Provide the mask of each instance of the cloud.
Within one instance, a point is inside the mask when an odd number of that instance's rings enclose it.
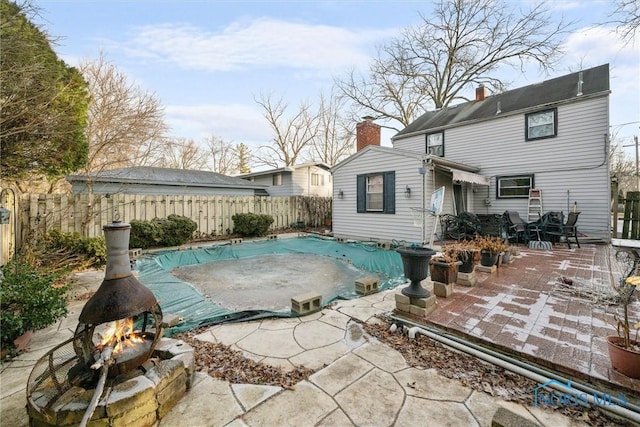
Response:
[[[236,143],[242,142],[253,145],[268,143],[272,137],[272,132],[258,107],[239,104],[217,105],[210,104],[194,106],[172,105],[165,107],[166,120],[172,130],[171,134],[176,137],[192,138],[197,142],[214,135]]]
[[[316,25],[265,18],[241,22],[237,21],[225,27],[222,31],[214,32],[187,23],[136,27],[131,39],[119,44],[118,48],[130,55],[143,60],[168,62],[185,69],[208,71],[226,71],[243,70],[255,67],[287,67],[303,69],[342,69],[368,63],[370,56],[369,48],[382,39],[395,34],[396,30],[353,30],[325,25]]]

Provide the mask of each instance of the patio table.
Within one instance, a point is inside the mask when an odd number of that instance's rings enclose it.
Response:
[[[611,238],[611,246],[615,248],[617,252],[616,257],[618,260],[618,254],[622,253],[626,253],[630,255],[631,259],[630,263],[629,270],[625,275],[625,277],[629,277],[639,270],[638,269],[640,266],[640,240],[631,239],[627,239]]]

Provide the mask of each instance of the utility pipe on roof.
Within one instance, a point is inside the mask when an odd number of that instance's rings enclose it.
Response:
[[[553,379],[568,382],[563,378],[524,362],[519,361],[491,350],[482,348],[458,337],[448,337],[440,331],[427,329],[407,320],[391,316],[391,318],[401,323],[415,325],[407,330],[410,339],[414,339],[417,333],[424,335],[441,343],[508,370],[524,376],[541,384],[545,384]],[[640,424],[640,407],[631,403],[622,401],[612,396],[612,401],[616,401],[617,405],[598,406],[606,411]],[[549,386],[564,393],[574,396],[584,395],[590,404],[597,404],[594,394],[602,393],[582,384],[571,382],[573,387],[569,388],[558,382],[551,382]]]

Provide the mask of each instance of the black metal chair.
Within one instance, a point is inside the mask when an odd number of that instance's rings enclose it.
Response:
[[[503,216],[507,225],[507,231],[508,239],[510,243],[515,240],[516,243],[523,242],[523,244],[526,240],[527,232],[527,223],[523,220],[522,220],[517,211],[505,211]]]
[[[570,250],[571,248],[570,238],[574,238],[577,245],[580,248],[578,237],[577,223],[580,212],[569,212],[566,223],[564,221],[564,215],[560,212],[551,212],[555,215],[548,218],[547,223],[542,225],[543,232],[550,240],[557,243],[563,238]]]
[[[567,243],[569,248],[571,249],[570,238],[574,238],[579,249],[580,245],[578,238],[577,222],[580,212],[570,212],[568,215],[567,222],[563,226],[563,231],[565,240]]]

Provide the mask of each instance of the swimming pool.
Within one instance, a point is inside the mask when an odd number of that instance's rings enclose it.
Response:
[[[355,242],[340,243],[330,239],[307,236],[303,237],[245,242],[237,245],[219,244],[192,249],[165,251],[146,255],[138,259],[135,267],[140,281],[152,290],[160,302],[163,312],[178,315],[183,319],[180,325],[167,331],[168,335],[206,325],[272,316],[291,317],[290,303],[291,297],[312,291],[322,295],[322,302],[324,306],[337,299],[349,299],[358,297],[354,290],[355,279],[367,276],[378,277],[380,290],[392,288],[405,283],[401,259],[398,253],[392,250],[377,249],[375,245]]]

